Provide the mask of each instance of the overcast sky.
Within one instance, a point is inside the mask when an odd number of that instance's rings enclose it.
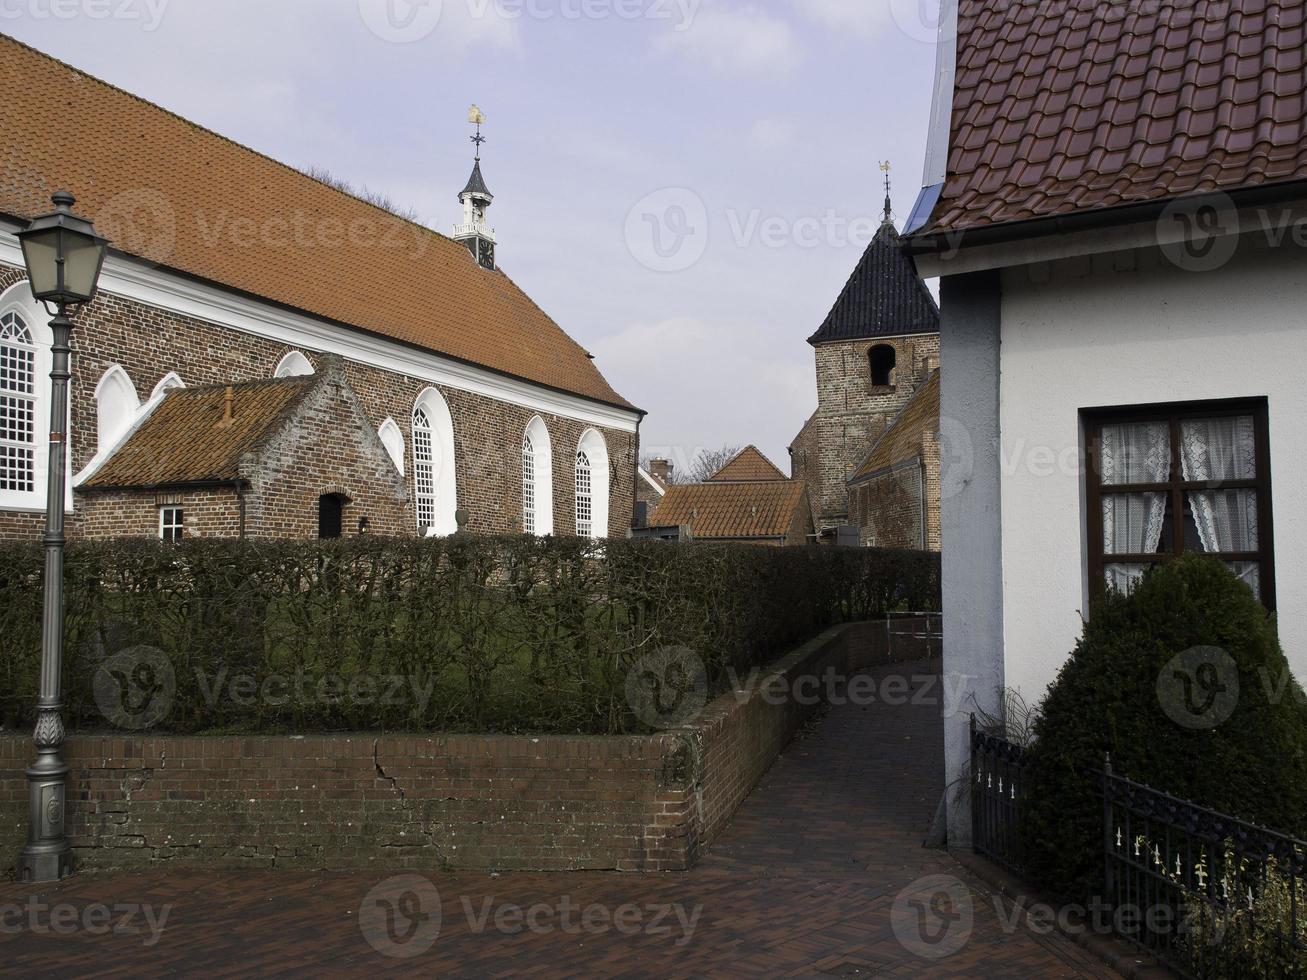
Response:
[[[787,469],[786,447],[816,405],[812,350],[804,340],[819,326],[872,234],[883,206],[879,161],[893,160],[895,218],[901,228],[919,188],[934,67],[929,0],[424,0],[0,0],[0,30],[267,154],[299,167],[320,166],[414,208],[425,223],[447,234],[461,213],[456,198],[471,167],[467,105],[476,101],[488,116],[483,161],[502,266],[560,325],[590,350],[615,389],[650,413],[643,430],[644,449],[685,461],[699,448],[754,442]]]

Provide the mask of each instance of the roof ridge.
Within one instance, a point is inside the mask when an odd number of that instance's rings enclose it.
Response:
[[[453,243],[452,238],[429,226],[390,211],[365,198],[347,191],[267,153],[224,134],[114,83],[110,82],[10,35],[0,32],[0,41],[7,41],[96,84],[100,85],[170,117],[192,128],[259,157],[299,177],[320,185],[337,194],[363,204],[383,214]]]

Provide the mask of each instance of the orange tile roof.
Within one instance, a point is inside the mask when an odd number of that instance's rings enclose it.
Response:
[[[799,508],[806,506],[806,486],[802,481],[775,480],[759,482],[720,482],[671,486],[648,521],[657,527],[689,526],[694,537],[700,539],[725,538],[729,539],[782,538],[788,534]]]
[[[922,437],[928,432],[937,431],[940,424],[940,372],[936,371],[928,381],[914,395],[875,444],[869,455],[850,480],[855,482],[917,458],[922,454]]]
[[[24,220],[50,210],[51,192],[64,187],[78,196],[77,211],[93,219],[117,249],[160,265],[288,307],[538,384],[615,406],[632,407],[604,379],[587,353],[501,272],[480,269],[463,244],[390,214],[0,34],[0,187],[0,213]]]
[[[788,476],[784,473],[753,445],[749,445],[742,450],[730,461],[708,478],[708,482],[765,481],[778,480],[787,480]]]
[[[1233,0],[1223,3],[1165,3],[1110,5],[1084,0],[1045,4],[961,0],[958,16],[957,57],[947,177],[923,233],[964,229],[1156,200],[1190,193],[1307,180],[1307,15],[1302,0]]]
[[[255,448],[320,380],[320,375],[241,383],[232,386],[232,422],[224,425],[227,385],[171,390],[153,412],[102,467],[83,485],[83,489],[145,488],[235,481],[243,476],[239,465],[243,456]]]

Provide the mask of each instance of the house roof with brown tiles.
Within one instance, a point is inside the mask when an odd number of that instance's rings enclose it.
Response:
[[[63,187],[78,195],[78,207],[121,252],[273,303],[547,387],[624,408],[632,407],[605,381],[588,354],[502,272],[481,269],[462,244],[382,210],[0,34],[0,134],[0,213],[24,220],[49,211],[51,193]]]
[[[708,479],[708,482],[729,482],[787,480],[788,476],[772,463],[756,446],[748,445]]]
[[[1307,179],[1307,41],[1302,0],[1206,0],[1113,5],[1079,0],[1053,4],[959,0],[956,70],[947,174],[940,195],[920,233],[967,229],[1160,200],[1197,192],[1226,191]]]
[[[807,340],[810,344],[909,334],[936,333],[940,328],[939,308],[912,262],[903,250],[900,235],[888,219],[880,226],[821,327]]]
[[[767,539],[784,538],[789,532],[800,509],[806,506],[806,485],[801,481],[772,480],[757,482],[719,482],[671,486],[648,521],[657,527],[689,526],[696,539]]]
[[[289,417],[302,398],[322,379],[318,375],[242,383],[231,386],[231,422],[225,422],[228,385],[172,390],[97,472],[87,480],[82,489],[96,490],[158,487],[233,482],[243,477],[240,460],[273,433],[280,422]]]
[[[874,445],[867,458],[849,480],[853,483],[882,473],[921,457],[923,438],[927,433],[938,431],[940,423],[940,374],[937,370],[926,383],[913,396]]]

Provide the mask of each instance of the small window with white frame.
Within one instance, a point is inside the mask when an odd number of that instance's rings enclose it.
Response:
[[[183,508],[176,506],[165,506],[160,509],[160,539],[166,542],[176,542],[182,540],[184,536],[184,513]]]

